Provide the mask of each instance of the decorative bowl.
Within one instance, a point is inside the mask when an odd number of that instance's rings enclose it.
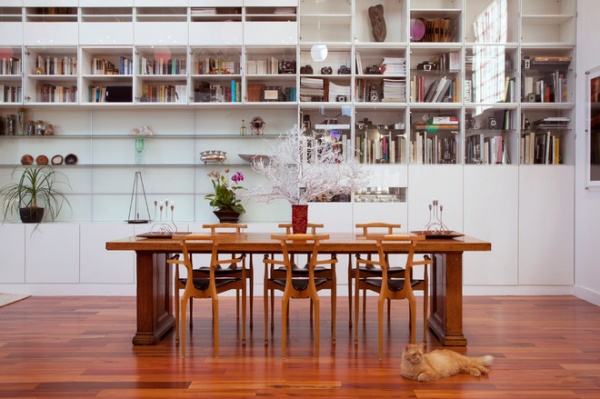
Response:
[[[36,157],[36,164],[41,165],[48,165],[49,161],[47,156],[43,155],[40,155]]]
[[[253,154],[238,154],[239,157],[245,161],[252,164],[253,163],[259,163],[257,162],[264,163],[269,163],[271,158],[267,155]]]
[[[77,164],[78,160],[77,156],[74,154],[68,154],[65,158],[65,163],[68,165],[73,165]]]
[[[200,154],[200,159],[204,162],[206,163],[211,162],[223,163],[225,161],[226,157],[226,153],[225,151],[217,150],[209,150],[207,151],[202,151]]]

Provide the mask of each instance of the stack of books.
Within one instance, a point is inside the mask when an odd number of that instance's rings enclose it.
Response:
[[[383,97],[382,102],[406,102],[406,81],[398,79],[384,79],[383,84]]]
[[[350,98],[351,90],[350,86],[339,85],[333,82],[329,82],[329,88],[328,101],[332,102],[341,101],[350,101],[351,97]],[[344,100],[339,100],[338,97],[339,96],[343,97]]]
[[[385,75],[406,76],[406,58],[391,57],[387,57],[383,59],[381,66],[382,74]]]
[[[325,90],[325,84],[324,79],[307,77],[301,77],[300,84],[300,101],[307,102],[315,101],[317,102],[322,101],[324,96]]]

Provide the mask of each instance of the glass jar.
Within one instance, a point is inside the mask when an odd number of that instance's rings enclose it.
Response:
[[[27,121],[26,134],[29,135],[35,135],[36,133],[36,131],[35,122],[30,120],[31,121]]]
[[[0,116],[0,135],[5,135],[5,129],[4,118]]]
[[[25,116],[26,109],[24,108],[18,108],[17,113],[17,134],[20,135],[25,135],[26,133],[26,114]]]
[[[49,123],[47,123],[45,129],[45,135],[52,135],[54,134],[53,125]]]
[[[36,123],[36,135],[44,135],[45,133],[45,125],[43,121],[42,120],[38,120]]]
[[[17,118],[15,114],[8,114],[6,118],[6,135],[15,135],[17,130]]]

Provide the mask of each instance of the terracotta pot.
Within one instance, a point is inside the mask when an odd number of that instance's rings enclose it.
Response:
[[[308,214],[308,205],[292,205],[292,230],[294,234],[304,234],[307,232]]]
[[[239,219],[240,215],[238,212],[231,210],[215,210],[217,211],[213,211],[213,212],[218,218],[221,223],[226,223],[224,222],[233,223],[237,223]]]

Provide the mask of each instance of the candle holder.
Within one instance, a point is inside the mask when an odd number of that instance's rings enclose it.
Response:
[[[430,232],[444,233],[449,232],[449,229],[444,225],[443,220],[443,207],[438,200],[434,200],[428,205],[429,211],[429,221],[425,226],[424,230]]]
[[[154,214],[153,223],[150,232],[153,234],[172,234],[177,232],[177,227],[174,221],[174,217],[175,201],[171,201],[167,198],[163,201],[154,200]],[[158,221],[157,218],[157,213],[158,215]]]

